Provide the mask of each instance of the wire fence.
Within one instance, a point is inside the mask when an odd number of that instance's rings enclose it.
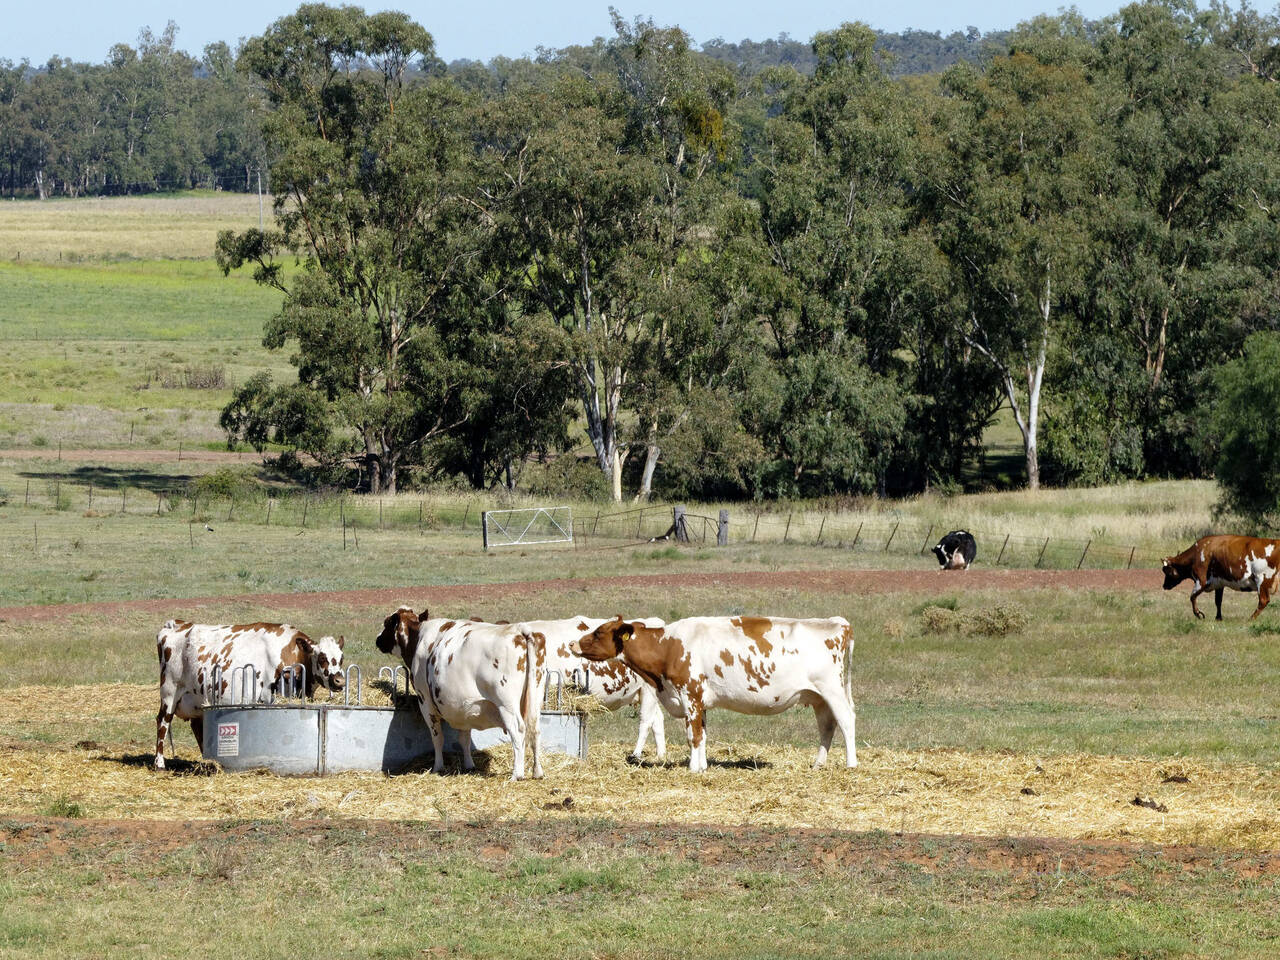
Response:
[[[368,530],[473,532],[480,546],[482,514],[487,498],[447,501],[407,496],[381,497],[339,491],[211,493],[195,489],[116,484],[106,485],[40,478],[26,480],[21,488],[0,489],[0,507],[31,510],[33,539],[39,537],[39,514],[64,513],[92,518],[119,515],[164,517],[209,526],[230,522],[294,528],[342,530],[342,543],[358,549],[360,535]],[[863,554],[928,555],[934,544],[953,527],[913,520],[891,520],[841,512],[728,509],[727,544],[795,544]],[[1159,556],[1138,546],[1099,539],[1028,535],[1015,531],[966,527],[978,542],[977,564],[999,568],[1119,569],[1158,563]],[[625,546],[678,540],[673,506],[653,504],[620,511],[578,510],[571,526],[575,548]],[[715,547],[721,530],[721,518],[686,511],[683,515],[687,543]]]
[[[933,546],[954,527],[910,520],[869,520],[864,516],[812,511],[730,511],[728,543],[772,543],[806,545],[868,554],[929,555]],[[1007,530],[999,531],[965,527],[979,543],[978,563],[1014,568],[1091,569],[1119,569],[1159,561],[1155,554],[1140,551],[1138,545],[1116,543],[1095,538],[1033,537]],[[601,512],[575,521],[575,533],[578,540],[646,542],[674,539],[672,507],[655,505],[614,513]],[[716,544],[719,519],[686,512],[690,543]]]

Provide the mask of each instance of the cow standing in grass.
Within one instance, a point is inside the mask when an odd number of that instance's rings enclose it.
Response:
[[[375,645],[384,655],[397,651],[405,663],[417,693],[420,709],[431,733],[434,750],[433,772],[443,772],[443,726],[445,722],[457,732],[465,771],[474,769],[470,730],[502,727],[510,738],[513,749],[513,781],[524,779],[526,740],[532,745],[532,777],[542,778],[539,722],[545,686],[545,645],[522,624],[495,624],[472,620],[429,619],[426,609],[420,614],[403,605],[387,617]]]
[[[1205,616],[1197,607],[1197,597],[1211,589],[1215,591],[1216,620],[1222,621],[1222,597],[1225,589],[1258,593],[1258,604],[1250,619],[1256,619],[1277,589],[1280,570],[1280,540],[1228,535],[1213,535],[1200,538],[1193,545],[1177,555],[1163,559],[1164,589],[1169,590],[1188,578],[1193,584],[1190,600],[1194,615],[1201,620]]]
[[[812,706],[817,717],[820,743],[814,767],[824,764],[837,725],[845,740],[848,767],[856,767],[855,720],[848,675],[848,661],[853,645],[851,626],[844,618],[806,619],[751,617],[695,617],[676,621],[655,629],[617,616],[570,646],[573,653],[596,661],[619,657],[655,690],[664,707],[675,716],[684,716],[690,748],[690,771],[706,771],[706,713],[714,706],[749,714],[774,715],[798,704]]]
[[[318,684],[337,691],[346,686],[342,666],[344,638],[324,637],[317,641],[287,624],[260,623],[229,625],[198,624],[183,620],[168,620],[157,634],[157,654],[159,659],[161,704],[157,717],[156,770],[164,769],[163,744],[174,717],[189,720],[198,744],[203,745],[203,705],[227,692],[237,668],[251,668],[259,674],[257,698],[262,701],[281,689],[283,674],[297,665],[304,667],[307,698],[312,697]],[[213,690],[215,668],[221,671],[219,690]]]

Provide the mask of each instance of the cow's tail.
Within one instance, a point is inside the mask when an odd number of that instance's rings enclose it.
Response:
[[[526,736],[534,730],[540,718],[542,703],[542,682],[543,672],[538,662],[544,651],[544,638],[539,634],[533,632],[521,624],[520,629],[525,646],[526,660],[524,685],[521,696],[521,712],[526,724]]]
[[[853,701],[852,694],[852,657],[854,642],[852,627],[846,622],[843,629],[844,652],[842,673],[843,671],[844,688],[847,703],[852,705]]]

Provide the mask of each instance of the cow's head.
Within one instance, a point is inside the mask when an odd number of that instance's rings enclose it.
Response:
[[[947,565],[949,558],[941,543],[938,543],[932,550],[940,565],[944,567]]]
[[[1173,558],[1163,558],[1162,563],[1162,569],[1165,579],[1163,588],[1169,591],[1191,575],[1190,565],[1179,564],[1175,562]]]
[[[388,655],[398,648],[403,656],[408,660],[408,653],[416,646],[420,624],[428,618],[428,610],[424,609],[420,614],[415,614],[411,607],[403,605],[384,619],[384,626],[376,641],[377,650]]]
[[[344,637],[326,636],[311,642],[311,648],[308,652],[309,674],[330,690],[341,690],[345,687],[346,679],[343,667]]]
[[[570,645],[570,652],[586,659],[596,661],[608,660],[622,655],[625,643],[634,636],[634,624],[625,622],[620,615],[611,620],[605,622],[592,631],[581,636]]]

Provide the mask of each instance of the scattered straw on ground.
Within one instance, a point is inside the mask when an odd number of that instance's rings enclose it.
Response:
[[[739,824],[1007,836],[1033,836],[1264,849],[1280,848],[1280,771],[1252,765],[1102,756],[862,749],[859,768],[811,770],[812,749],[711,741],[711,770],[695,776],[682,767],[685,750],[673,748],[668,766],[635,766],[624,763],[625,744],[596,742],[586,763],[555,755],[545,759],[546,779],[510,784],[511,751],[494,749],[486,773],[462,775],[352,773],[323,778],[284,778],[265,773],[217,773],[214,764],[184,764],[185,772],[153,772],[138,747],[102,746],[45,750],[11,742],[0,756],[0,816],[20,817],[48,812],[56,799],[79,804],[85,816],[98,818],[171,819],[363,817],[466,821],[531,820],[564,817],[599,817],[622,821]],[[30,688],[0,692],[0,725],[29,716],[33,703],[74,713],[91,738],[95,722],[128,714],[142,723],[153,710],[154,690],[122,684],[90,699],[72,689]],[[191,762],[197,759],[189,733],[183,729],[177,756]],[[844,752],[837,746],[831,760],[838,763]]]

